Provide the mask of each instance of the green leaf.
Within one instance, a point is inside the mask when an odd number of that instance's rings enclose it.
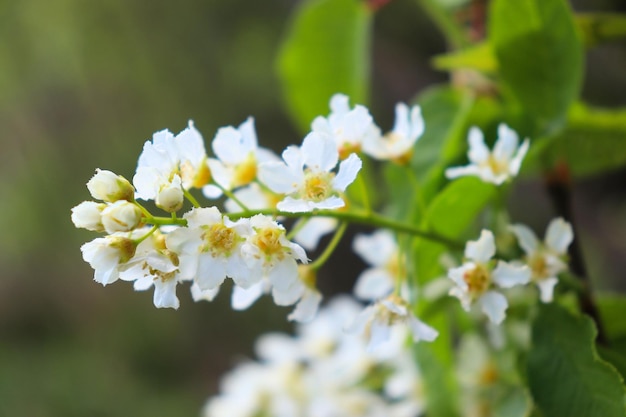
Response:
[[[490,43],[485,41],[464,49],[448,53],[435,56],[432,60],[433,67],[436,69],[450,71],[465,68],[474,69],[486,73],[492,74],[498,72],[498,62],[496,58],[492,47]]]
[[[585,176],[599,173],[626,165],[626,108],[614,109],[603,109],[591,108],[583,104],[579,103],[571,108],[568,117],[568,124],[563,132],[547,140],[536,142],[536,146],[532,147],[523,166],[524,173],[540,172],[546,167],[551,167],[559,163],[566,162],[570,170],[575,176]]]
[[[604,332],[609,341],[613,341],[618,339],[622,339],[626,340],[626,320],[623,319],[626,317],[626,296],[622,296],[615,294],[602,294],[596,297],[597,304],[603,325]]]
[[[529,387],[535,403],[540,410],[547,416],[587,417],[591,416],[614,417],[626,417],[624,402],[625,390],[620,376],[613,367],[599,358],[594,347],[594,340],[597,333],[592,320],[585,316],[575,317],[556,304],[540,305],[539,312],[532,325],[532,345],[528,355],[527,367]]]
[[[289,112],[299,128],[304,132],[308,131],[310,124],[315,117],[329,113],[328,103],[331,96],[336,93],[343,93],[349,95],[353,103],[367,103],[370,66],[370,49],[371,13],[364,2],[357,0],[307,0],[302,2],[297,10],[278,57],[278,71]]]
[[[491,184],[487,184],[475,177],[465,177],[453,181],[440,193],[436,197],[429,206],[422,224],[425,229],[430,230],[452,239],[459,239],[469,226],[473,224],[480,213],[495,196],[496,188]],[[440,257],[448,248],[440,244],[434,243],[420,238],[414,245],[415,269],[418,281],[423,284],[437,277],[442,276],[444,272],[440,264]]]
[[[626,38],[626,15],[611,13],[584,13],[576,15],[576,22],[585,44],[588,47],[592,47],[602,43],[618,40]]]
[[[581,88],[583,69],[583,48],[577,32],[571,12],[565,0],[494,0],[490,12],[490,28],[491,39],[500,69],[500,76],[523,107],[525,112],[531,119],[537,132],[552,132],[562,127],[569,106],[578,96]]]

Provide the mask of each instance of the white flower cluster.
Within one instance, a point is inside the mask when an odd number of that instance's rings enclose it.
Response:
[[[522,260],[510,262],[492,260],[496,252],[495,240],[492,231],[483,230],[478,240],[468,242],[465,248],[465,262],[460,267],[452,268],[447,272],[454,285],[449,294],[459,298],[464,309],[469,311],[473,303],[477,302],[492,323],[499,324],[504,320],[508,302],[506,296],[498,289],[505,289],[534,282],[539,288],[541,302],[552,302],[554,287],[558,282],[557,275],[567,270],[567,265],[564,261],[567,256],[567,248],[573,240],[572,226],[561,218],[556,218],[549,224],[545,242],[540,242],[529,227],[519,224],[510,226],[510,230],[516,237],[526,256]]]
[[[383,348],[372,352],[362,340],[345,334],[341,325],[359,310],[360,305],[350,298],[339,298],[331,300],[312,322],[299,326],[295,337],[275,333],[263,335],[256,343],[256,352],[260,360],[241,363],[223,378],[219,394],[208,400],[203,413],[204,417],[252,417],[262,415],[278,417],[309,416],[365,417],[369,416],[412,417],[420,414],[423,410],[423,399],[419,373],[409,346],[404,343],[406,334],[400,328]]]

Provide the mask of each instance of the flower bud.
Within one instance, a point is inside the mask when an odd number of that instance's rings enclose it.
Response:
[[[84,201],[72,209],[71,220],[77,228],[82,228],[97,232],[103,232],[105,229],[102,223],[101,214],[107,204],[90,201]]]
[[[130,231],[138,226],[142,218],[142,214],[139,208],[134,204],[124,200],[120,200],[107,206],[102,212],[102,223],[105,229],[108,233],[123,232]]]
[[[134,196],[135,190],[129,181],[123,177],[116,174],[110,171],[97,169],[95,175],[91,178],[87,184],[87,186],[92,196],[96,199],[112,203],[121,200],[134,201]]]
[[[156,206],[168,212],[172,213],[177,211],[181,209],[183,205],[184,197],[183,191],[180,184],[180,178],[177,177],[179,181],[175,181],[163,187],[158,193],[155,200]]]

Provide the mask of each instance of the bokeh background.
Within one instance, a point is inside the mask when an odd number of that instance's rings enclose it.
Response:
[[[237,125],[253,114],[261,143],[278,151],[301,139],[285,113],[273,63],[296,0],[186,0],[178,2],[157,0],[8,0],[0,4],[0,416],[197,416],[206,398],[217,391],[219,375],[251,353],[254,337],[268,330],[290,330],[286,312],[264,299],[245,313],[231,311],[227,289],[212,303],[193,303],[185,290],[180,288],[181,310],[155,310],[151,293],[134,293],[131,286],[120,282],[104,288],[92,281],[92,270],[82,261],[79,246],[95,235],[73,228],[69,209],[89,197],[85,184],[97,167],[132,178],[142,145],[155,131],[166,128],[179,133],[192,118],[208,144],[219,126]],[[391,127],[394,102],[409,99],[429,85],[447,80],[446,74],[430,70],[429,58],[445,50],[445,42],[415,0],[394,0],[379,10],[375,19],[372,102],[370,108],[381,127]],[[584,250],[598,288],[626,288],[622,275],[626,250],[625,171],[618,171],[575,182],[576,212],[581,222]],[[626,106],[626,50],[624,42],[595,48],[589,54],[584,97],[594,105]],[[552,213],[540,179],[523,179],[511,206],[518,220],[543,228]],[[325,293],[348,291],[362,264],[344,247],[319,278]],[[575,1],[577,10],[626,10],[622,0]]]

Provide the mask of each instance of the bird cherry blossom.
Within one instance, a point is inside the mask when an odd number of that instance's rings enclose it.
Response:
[[[190,264],[181,264],[178,255],[167,248],[164,235],[158,231],[139,243],[131,265],[127,268],[120,272],[120,279],[126,281],[132,281],[136,291],[144,291],[154,286],[153,304],[158,308],[179,308],[179,300],[176,295],[176,288],[178,284],[189,279],[184,277],[190,275],[180,268],[190,267]]]
[[[526,254],[525,258],[525,262],[530,268],[532,272],[532,281],[538,286],[540,293],[540,298],[542,302],[552,302],[554,289],[558,281],[557,275],[567,270],[567,265],[564,261],[567,255],[567,249],[573,239],[573,230],[571,225],[562,218],[558,218],[552,220],[548,226],[546,233],[545,240],[541,242],[530,228],[521,224],[517,224],[510,226],[511,231],[515,234],[520,245]]]
[[[493,233],[487,230],[482,230],[479,240],[467,242],[465,249],[466,262],[459,267],[453,268],[448,271],[448,277],[457,285],[450,290],[450,295],[458,297],[463,308],[468,312],[473,302],[477,302],[493,324],[500,324],[504,319],[508,303],[506,297],[501,293],[495,290],[494,287],[507,288],[528,283],[531,277],[531,270],[526,266],[518,266],[499,260],[496,267],[492,267],[491,259],[495,254],[496,249]]]
[[[376,125],[367,108],[361,105],[357,105],[351,110],[348,96],[341,94],[336,94],[331,97],[330,104],[331,112],[328,117],[318,116],[312,123],[311,127],[313,132],[316,132],[332,138],[336,146],[340,159],[344,160],[353,153],[360,153],[364,142],[368,141],[372,138],[379,138],[381,134],[380,130]]]
[[[237,285],[247,288],[260,280],[260,276],[253,274],[245,262],[241,251],[246,239],[252,232],[246,218],[234,222],[222,215],[216,207],[194,208],[183,216],[187,223],[187,227],[177,229],[166,236],[167,247],[179,254],[181,264],[186,265],[184,278],[193,278],[201,290],[211,290],[220,286],[227,276],[233,279]]]
[[[128,262],[133,258],[138,244],[126,233],[115,233],[101,238],[95,239],[82,245],[81,250],[83,258],[94,270],[94,280],[104,286],[119,280],[120,269],[126,267]],[[141,230],[137,230],[136,233],[141,233]]]
[[[283,153],[284,162],[271,162],[260,165],[259,178],[273,191],[288,195],[277,204],[277,209],[288,212],[304,212],[316,209],[335,209],[345,206],[345,202],[341,196],[347,186],[354,181],[362,165],[361,161],[356,154],[352,154],[346,159],[340,163],[337,173],[332,172],[338,162],[338,153],[333,141],[326,136],[311,132],[305,138],[301,148],[294,146],[288,147]]]
[[[135,191],[133,187],[127,179],[110,171],[106,170],[96,169],[96,174],[88,181],[87,186],[88,189],[94,199],[112,203],[120,200],[133,201]]]
[[[363,152],[376,159],[383,160],[393,160],[400,163],[405,163],[409,161],[411,157],[413,147],[424,131],[424,121],[422,117],[420,106],[412,106],[410,109],[405,103],[397,103],[395,110],[395,122],[392,131],[383,136],[370,135],[363,143]]]
[[[448,168],[445,172],[446,178],[453,179],[462,176],[478,176],[482,181],[499,185],[518,175],[523,159],[529,149],[529,140],[527,139],[518,147],[519,139],[517,133],[504,124],[500,124],[498,128],[498,137],[492,152],[487,148],[482,131],[475,126],[470,129],[468,137],[469,147],[468,156],[470,164],[463,167]]]
[[[220,128],[212,142],[212,149],[217,158],[209,158],[208,163],[213,179],[218,186],[208,184],[203,190],[204,194],[209,198],[221,197],[222,189],[230,190],[247,185],[257,178],[258,164],[265,162],[279,160],[272,151],[259,147],[253,118],[250,117],[237,128],[230,126]]]
[[[409,303],[397,295],[393,294],[365,308],[354,320],[347,328],[348,331],[363,333],[369,342],[369,348],[373,349],[390,338],[390,333],[393,326],[400,325],[408,327],[415,343],[423,340],[431,342],[437,338],[438,332],[415,317],[411,311]]]

